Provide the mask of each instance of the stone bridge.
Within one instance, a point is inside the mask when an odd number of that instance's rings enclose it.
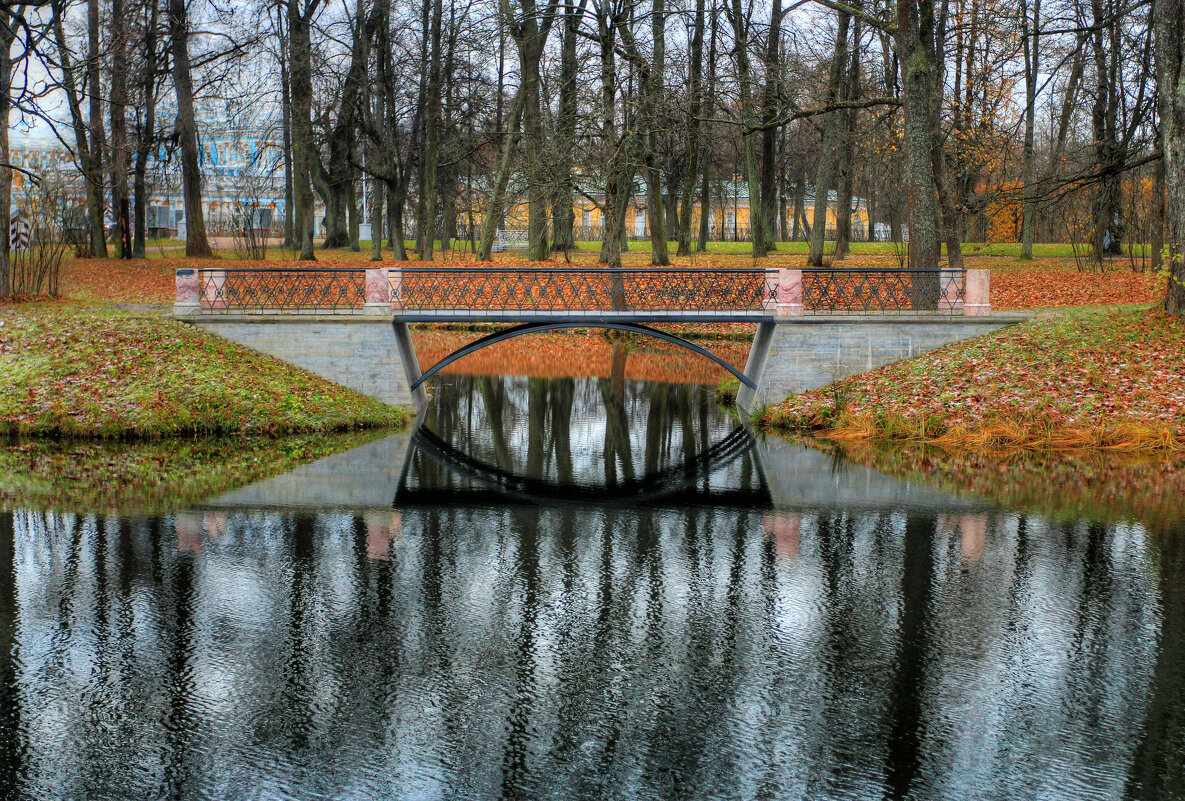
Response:
[[[1024,320],[1026,315],[991,313],[988,270],[787,268],[588,268],[469,266],[406,266],[402,267],[186,269],[177,270],[175,317],[279,358],[392,405],[424,407],[426,381],[457,359],[502,340],[543,331],[577,328],[606,328],[649,336],[684,347],[718,363],[742,383],[737,404],[744,410]],[[415,323],[504,325],[422,370],[408,326]],[[754,334],[744,368],[729,364],[695,340],[696,325],[709,323],[751,324]]]

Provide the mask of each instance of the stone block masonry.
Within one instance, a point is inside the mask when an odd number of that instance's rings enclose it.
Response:
[[[755,378],[757,389],[738,392],[738,405],[745,411],[781,401],[789,395],[816,389],[838,380],[931,351],[968,338],[988,333],[1028,319],[1025,314],[996,314],[989,317],[938,315],[932,317],[872,315],[864,316],[788,316],[761,323],[750,354],[747,374]]]
[[[396,334],[389,316],[368,315],[196,315],[178,318],[210,332],[310,371],[315,374],[392,406],[414,409],[415,405],[405,371]]]

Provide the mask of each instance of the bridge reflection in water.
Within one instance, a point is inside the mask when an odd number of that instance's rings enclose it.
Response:
[[[404,475],[395,500],[397,505],[484,505],[506,503],[601,505],[611,504],[724,506],[760,510],[770,506],[768,490],[752,452],[752,434],[715,410],[710,394],[699,386],[629,382],[620,377],[592,381],[494,378],[460,376],[439,388],[413,432]]]
[[[754,440],[700,388],[601,380],[448,378],[418,432],[387,438],[159,520],[15,512],[8,516],[11,575],[0,575],[0,638],[0,788],[39,798],[288,797],[699,799],[703,798],[1171,798],[1180,796],[1185,688],[1185,535],[1028,516],[930,492],[783,442]]]

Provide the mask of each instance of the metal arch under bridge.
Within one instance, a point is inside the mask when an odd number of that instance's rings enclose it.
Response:
[[[440,360],[410,383],[410,390],[414,392],[429,379],[453,362],[493,344],[528,334],[548,331],[581,328],[602,328],[649,336],[682,347],[706,358],[721,366],[748,388],[756,390],[757,385],[750,377],[707,349],[679,336],[658,330],[642,323],[623,320],[601,319],[559,320],[553,319],[523,323],[491,333],[454,351]],[[397,315],[393,324],[398,327],[402,321]]]

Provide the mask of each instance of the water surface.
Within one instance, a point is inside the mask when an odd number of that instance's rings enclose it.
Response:
[[[150,516],[50,512],[17,503],[0,518],[0,798],[824,799],[1166,799],[1185,795],[1185,533],[1128,523],[1057,522],[903,482],[786,442],[754,438],[701,387],[601,379],[522,379],[457,376],[440,383],[422,426],[169,513]]]

